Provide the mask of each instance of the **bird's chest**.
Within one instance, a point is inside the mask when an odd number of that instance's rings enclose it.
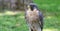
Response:
[[[39,17],[38,11],[27,11],[27,17],[30,21],[37,20]]]

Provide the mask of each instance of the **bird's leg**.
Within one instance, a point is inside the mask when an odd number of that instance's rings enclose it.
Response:
[[[33,31],[33,29],[29,28],[29,31]]]
[[[30,30],[33,31],[33,29]]]
[[[30,27],[29,26],[29,31],[33,31],[34,30]]]
[[[31,28],[29,26],[29,31],[31,31]]]

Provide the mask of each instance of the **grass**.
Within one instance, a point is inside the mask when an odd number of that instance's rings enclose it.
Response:
[[[60,0],[34,0],[34,1],[38,6],[43,13],[44,15],[44,29],[42,30],[47,31],[60,31],[60,1],[59,3]],[[7,15],[8,13],[5,15],[5,14],[0,16],[0,31],[28,31],[28,28],[26,22],[24,18],[24,12],[21,12],[15,15]],[[14,13],[13,12],[13,14],[14,14]]]
[[[25,13],[21,12],[15,15],[6,15],[0,16],[0,31],[28,31],[28,27],[24,18],[24,14]],[[49,15],[48,15],[44,17],[44,31],[59,31],[60,29],[60,18],[59,20],[60,17],[53,16]]]
[[[60,1],[59,3],[60,0],[34,0],[34,1],[38,6],[40,8],[44,11],[51,12],[59,12],[60,10]]]
[[[16,15],[6,15],[0,16],[0,31],[27,31],[28,30],[27,27],[26,22],[24,20],[24,16],[23,18],[24,14],[18,14]]]

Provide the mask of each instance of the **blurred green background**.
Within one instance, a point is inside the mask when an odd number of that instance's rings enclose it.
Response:
[[[38,6],[39,8],[42,12],[44,16],[44,27],[43,31],[60,31],[60,0],[34,0],[34,1]],[[28,28],[26,22],[24,18],[24,11],[21,11],[15,15],[10,15],[10,13],[15,14],[11,12],[9,13],[10,12],[0,13],[0,31],[28,31]],[[7,11],[8,11],[8,10],[7,9]]]

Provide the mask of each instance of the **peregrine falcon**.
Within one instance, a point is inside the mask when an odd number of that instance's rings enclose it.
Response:
[[[25,12],[25,18],[27,23],[29,27],[29,31],[42,31],[43,27],[43,15],[42,14],[35,3],[30,3],[30,5],[29,3]]]

